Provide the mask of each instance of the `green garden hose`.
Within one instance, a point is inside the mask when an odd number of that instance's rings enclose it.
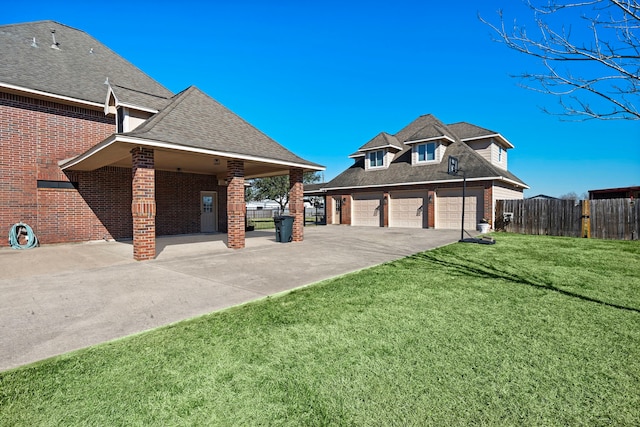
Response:
[[[21,222],[13,225],[10,230],[9,235],[9,243],[13,249],[29,249],[38,246],[38,240],[30,226]],[[20,244],[19,237],[22,235],[26,235],[26,244]]]

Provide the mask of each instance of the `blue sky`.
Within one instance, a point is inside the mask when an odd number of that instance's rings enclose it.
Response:
[[[446,124],[465,121],[499,132],[516,146],[509,154],[509,169],[531,187],[524,196],[543,194],[558,196],[572,191],[580,195],[590,189],[640,185],[640,121],[604,121],[568,122],[542,112],[539,107],[558,108],[554,97],[522,89],[511,75],[540,69],[535,60],[520,55],[493,41],[490,29],[478,20],[478,13],[490,21],[498,22],[497,10],[502,8],[508,20],[526,21],[529,16],[520,1],[496,0],[443,2],[429,1],[322,1],[140,1],[108,3],[95,1],[38,1],[4,3],[0,25],[50,19],[83,30],[115,51],[175,93],[193,84],[301,157],[327,166],[325,180],[333,178],[353,162],[347,157],[381,131],[394,133],[420,115],[432,113]],[[580,25],[579,19],[566,24]]]

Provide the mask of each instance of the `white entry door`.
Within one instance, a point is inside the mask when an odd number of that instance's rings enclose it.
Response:
[[[201,232],[205,233],[217,231],[217,192],[203,191],[200,193],[201,215]]]

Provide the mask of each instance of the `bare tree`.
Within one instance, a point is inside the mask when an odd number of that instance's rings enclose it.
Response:
[[[575,201],[579,200],[578,196],[576,192],[570,192],[560,196],[559,199],[567,200],[571,200]]]
[[[544,67],[543,72],[525,72],[519,75],[525,82],[522,87],[558,96],[562,110],[561,115],[582,119],[640,119],[639,103],[640,85],[640,1],[633,0],[522,0],[532,12],[535,32],[528,33],[526,27],[514,21],[513,26],[506,26],[503,10],[498,11],[501,24],[495,25],[480,17],[481,21],[490,26],[498,36],[496,40],[518,52],[540,59]],[[566,25],[566,22],[575,22],[578,17],[585,27]]]

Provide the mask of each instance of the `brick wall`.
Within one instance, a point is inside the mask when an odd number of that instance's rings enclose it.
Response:
[[[69,172],[68,176],[70,180],[78,183],[78,190],[50,190],[49,193],[59,193],[63,191],[74,194],[74,204],[65,209],[58,198],[54,197],[50,199],[47,205],[40,205],[38,211],[41,218],[47,210],[60,210],[58,218],[59,222],[70,224],[68,228],[73,231],[68,233],[62,233],[54,227],[55,218],[44,227],[39,225],[43,243],[55,242],[97,240],[101,239],[130,239],[132,235],[132,220],[131,211],[132,189],[131,168],[105,167],[92,172]],[[43,194],[43,189],[38,191]]]
[[[217,183],[216,176],[156,171],[156,203],[157,207],[156,226],[158,235],[190,234],[200,232],[200,191],[218,191],[218,218],[220,219],[221,204],[226,206],[226,191],[223,197]],[[223,224],[226,226],[226,216]],[[220,220],[218,223],[220,231]],[[224,211],[226,215],[226,207]]]
[[[113,133],[115,127],[112,118],[106,117],[103,111],[95,111],[7,94],[0,93],[0,202],[0,246],[6,246],[9,228],[17,222],[24,221],[32,227],[41,243],[75,242],[104,239],[132,239],[132,172],[130,168],[106,167],[93,171],[60,171],[56,162],[80,154]],[[218,187],[216,176],[156,171],[156,234],[161,235],[196,233],[200,231],[200,191],[218,191],[218,229],[226,232],[226,187]],[[78,183],[77,189],[37,188],[37,180],[69,181]]]
[[[37,180],[67,181],[67,176],[58,168],[57,161],[78,155],[113,133],[115,125],[112,118],[105,116],[103,112],[5,93],[0,93],[0,187],[0,235],[4,235],[15,222],[23,221],[31,225],[41,242],[48,243],[71,240],[84,240],[74,236],[84,233],[87,226],[84,222],[80,231],[76,232],[71,225],[57,223],[56,216],[62,214],[65,208],[83,211],[74,215],[82,220],[92,213],[73,190],[37,190]],[[1,238],[0,245],[7,246],[7,239]]]

